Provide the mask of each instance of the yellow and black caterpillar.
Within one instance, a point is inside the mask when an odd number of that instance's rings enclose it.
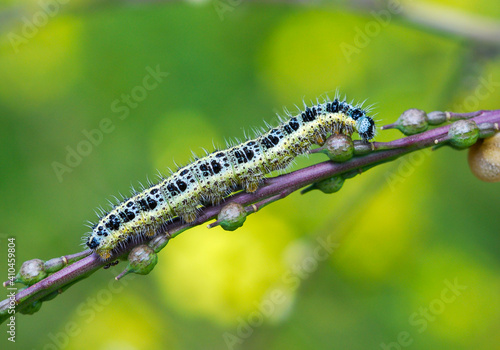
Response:
[[[251,193],[256,190],[266,174],[274,170],[286,168],[296,156],[303,154],[314,144],[322,144],[329,134],[341,133],[349,136],[356,131],[364,141],[374,138],[375,124],[372,118],[368,116],[366,110],[336,98],[332,101],[325,101],[304,109],[300,114],[281,121],[279,125],[253,139],[224,150],[217,150],[179,169],[167,178],[162,178],[160,182],[123,201],[101,217],[98,223],[92,226],[92,231],[85,244],[103,259],[108,259],[112,253],[129,242],[144,236],[153,237],[159,228],[175,217],[180,217],[188,223],[196,218],[198,209],[204,204],[217,203],[234,191],[241,188]]]

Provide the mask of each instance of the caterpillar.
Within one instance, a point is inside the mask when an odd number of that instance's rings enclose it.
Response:
[[[332,100],[327,99],[309,107],[304,102],[304,110],[294,117],[287,111],[287,119],[280,118],[280,124],[255,137],[223,150],[216,150],[180,168],[166,178],[161,177],[158,184],[152,185],[117,204],[107,213],[103,214],[97,223],[91,226],[92,231],[86,239],[86,245],[104,260],[108,259],[128,242],[144,237],[153,237],[159,228],[177,216],[186,222],[192,222],[197,216],[197,212],[202,205],[218,203],[234,191],[242,189],[248,192],[255,192],[263,180],[265,175],[273,171],[286,169],[296,157],[308,151],[313,144],[323,144],[329,134],[342,133],[350,136],[356,131],[365,142],[371,139],[375,136],[375,122],[361,106],[339,100],[338,96]]]

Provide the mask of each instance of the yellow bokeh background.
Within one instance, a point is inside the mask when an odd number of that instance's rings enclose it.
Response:
[[[500,26],[499,1],[401,1],[403,13],[389,13],[390,2],[378,2],[371,7],[344,1],[258,3],[220,0],[209,1],[105,2],[89,0],[47,2],[10,0],[0,6],[0,98],[1,200],[0,262],[7,260],[6,237],[15,237],[17,266],[31,258],[47,259],[77,252],[88,230],[82,224],[97,219],[94,210],[116,197],[157,179],[155,175],[188,163],[193,156],[222,147],[268,122],[274,126],[285,108],[295,113],[297,107],[338,92],[356,103],[366,101],[378,126],[391,123],[406,109],[468,111],[499,108],[500,64],[497,42],[482,42],[435,28],[458,14],[464,18]],[[393,349],[499,349],[500,306],[498,185],[478,181],[468,169],[465,153],[442,147],[436,151],[424,150],[373,168],[347,181],[339,192],[328,196],[318,191],[292,194],[248,217],[244,225],[233,233],[200,225],[177,236],[158,255],[159,263],[148,276],[129,275],[119,282],[113,280],[126,263],[93,274],[44,305],[35,315],[17,315],[16,345],[0,336],[0,348],[55,349],[382,349],[390,343]],[[297,158],[290,171],[326,160],[322,153]],[[87,153],[68,163],[69,153],[81,149],[90,134],[97,135]],[[375,141],[387,141],[402,137],[399,131],[378,129]],[[44,15],[44,6],[52,6],[46,25],[35,25],[33,19]],[[443,19],[433,26],[417,21],[417,15]],[[58,175],[53,163],[67,165],[67,171]],[[454,294],[450,287],[454,283],[465,287]],[[401,335],[409,334],[411,345],[403,344]],[[0,272],[7,276],[7,265],[0,263]],[[468,24],[450,22],[459,29]]]

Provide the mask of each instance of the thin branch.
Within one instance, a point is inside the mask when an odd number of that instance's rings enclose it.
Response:
[[[408,2],[402,6],[403,10],[401,16],[411,22],[424,28],[429,28],[444,33],[468,39],[477,42],[496,46],[500,46],[500,26],[499,22],[489,18],[460,11],[453,8],[426,3]]]
[[[213,6],[222,5],[230,13],[244,4],[287,6],[297,6],[324,9],[346,8],[356,12],[369,13],[384,11],[391,16],[400,17],[405,21],[426,30],[432,30],[441,34],[454,36],[490,46],[496,47],[500,46],[500,23],[494,19],[489,17],[471,14],[451,6],[440,6],[433,4],[407,1],[397,6],[398,10],[392,14],[388,12],[393,6],[388,2],[372,0],[340,1],[335,2],[322,0],[313,1],[299,0],[248,0],[234,3],[219,0],[213,2]],[[112,1],[89,1],[70,6],[63,6],[57,15],[64,13],[79,13],[83,11],[94,11],[99,8],[114,6],[149,6],[161,4],[190,3],[185,0],[114,0]],[[11,31],[15,21],[19,21],[23,14],[30,15],[30,9],[25,6],[16,5],[0,9],[0,31]]]
[[[266,178],[263,184],[254,193],[239,192],[230,196],[222,203],[201,209],[197,218],[192,223],[186,223],[176,219],[157,232],[157,236],[172,238],[186,230],[204,223],[217,217],[222,208],[229,202],[236,202],[247,208],[248,213],[252,213],[273,201],[278,200],[299,189],[330,177],[341,175],[345,178],[349,178],[380,164],[386,163],[406,154],[423,148],[446,144],[448,140],[448,132],[452,123],[418,134],[385,143],[375,142],[370,144],[355,141],[356,156],[350,160],[343,163],[336,163],[328,161],[272,178]],[[82,280],[110,262],[102,261],[97,254],[91,254],[51,275],[31,286],[18,292],[15,297],[16,303],[16,312],[22,311],[38,300],[43,301],[53,297],[55,293],[60,293],[76,282]],[[447,113],[451,119],[464,118],[469,118],[478,125],[492,125],[497,132],[500,121],[500,110],[482,111],[466,114]],[[0,302],[0,323],[8,318],[9,298]],[[144,239],[125,248],[119,255],[113,256],[111,261],[124,257],[132,248],[149,240]],[[75,260],[88,252],[65,257]]]

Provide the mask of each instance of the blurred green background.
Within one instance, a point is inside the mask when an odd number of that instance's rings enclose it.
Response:
[[[85,220],[95,220],[94,209],[119,194],[178,163],[185,164],[193,151],[225,144],[226,139],[243,136],[243,131],[277,121],[275,114],[327,93],[332,97],[337,88],[351,99],[374,104],[378,126],[392,122],[406,109],[469,111],[500,108],[500,43],[467,38],[420,24],[419,17],[465,29],[469,17],[476,26],[500,19],[498,0],[410,2],[395,12],[393,5],[382,2],[247,2],[223,0],[211,2],[73,1],[8,1],[0,6],[0,102],[1,192],[0,269],[3,281],[7,278],[6,237],[16,237],[18,265],[31,258],[47,259],[79,251]],[[44,306],[33,316],[18,315],[16,344],[9,343],[2,323],[0,346],[28,349],[424,349],[500,349],[500,290],[499,185],[477,181],[468,168],[465,153],[445,148],[436,152],[424,151],[374,169],[348,181],[335,196],[312,192],[303,196],[297,193],[249,217],[242,228],[234,232],[198,227],[178,236],[160,253],[158,265],[149,276],[128,276],[119,283],[113,280],[125,264],[99,271]],[[296,169],[326,159],[317,155],[297,160]],[[375,140],[385,141],[402,136],[393,130],[379,132]],[[84,156],[68,161],[68,153],[78,149]],[[105,130],[91,145],[86,135]],[[164,71],[155,80],[150,71]]]

